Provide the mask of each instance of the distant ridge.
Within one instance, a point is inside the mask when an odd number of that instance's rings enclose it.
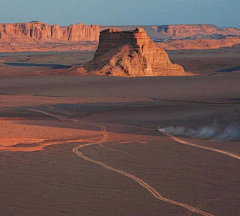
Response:
[[[28,23],[4,23],[0,24],[0,52],[40,51],[64,51],[71,50],[92,51],[96,50],[99,37],[100,31],[111,28],[117,29],[123,31],[127,31],[135,29],[138,26],[109,26],[89,25],[85,25],[81,23],[74,25],[67,26],[51,25],[38,21],[32,21]],[[220,28],[211,24],[198,24],[194,25],[189,24],[185,25],[164,25],[142,26],[148,35],[158,46],[167,50],[198,49],[217,49],[223,47],[231,47],[240,44],[240,28]]]
[[[4,40],[7,42],[17,41],[22,39],[26,41],[26,39],[43,41],[52,40],[59,40],[80,41],[98,41],[99,35],[99,25],[86,25],[79,23],[76,25],[70,25],[64,30],[56,24],[55,25],[51,25],[41,22],[37,21],[33,21],[29,23],[12,23],[0,24],[0,41]]]
[[[197,36],[202,36],[202,37],[206,36],[215,35],[222,35],[224,36],[229,35],[233,35],[240,36],[240,28],[221,28],[215,25],[211,24],[181,24],[177,25],[160,25],[140,26],[146,31],[150,38],[154,40],[175,39],[180,39]],[[118,29],[124,31],[134,29],[138,26],[100,26],[101,31],[102,30],[112,28]]]

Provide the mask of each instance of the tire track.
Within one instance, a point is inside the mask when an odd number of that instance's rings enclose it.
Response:
[[[225,197],[221,198],[211,199],[203,202],[199,204],[196,208],[200,209],[207,205],[208,204],[212,202],[217,201],[224,199],[226,198]],[[189,211],[187,213],[182,216],[191,216],[193,212]]]
[[[44,114],[48,116],[63,120],[72,121],[70,122],[85,124],[99,127],[101,130],[103,136],[101,140],[83,145],[79,145],[71,150],[79,157],[85,160],[86,161],[99,165],[106,169],[122,175],[131,179],[138,183],[140,185],[148,191],[157,199],[161,201],[169,203],[186,209],[192,212],[194,212],[204,216],[214,216],[211,214],[203,211],[189,205],[182,203],[166,198],[162,196],[152,187],[141,179],[133,175],[118,169],[112,167],[100,161],[95,160],[88,157],[84,155],[80,152],[80,148],[81,149],[88,146],[98,145],[105,142],[108,138],[108,132],[107,134],[106,129],[107,128],[102,125],[90,123],[87,122],[70,119],[52,114],[44,111],[34,109],[17,107],[12,106],[8,105],[1,105],[0,103],[0,106],[4,106],[9,107],[21,109]]]
[[[175,205],[185,208],[192,212],[199,213],[200,215],[209,216],[213,216],[212,214],[208,213],[205,212],[193,207],[186,204],[175,201],[164,197],[159,194],[155,189],[145,182],[139,178],[135,176],[118,169],[112,167],[104,163],[90,158],[82,154],[79,150],[84,147],[87,146],[100,144],[104,142],[108,139],[108,135],[104,126],[101,126],[102,130],[103,137],[100,141],[87,144],[88,145],[82,145],[75,147],[72,151],[76,154],[81,158],[87,161],[92,163],[97,164],[111,171],[118,173],[131,179],[135,181],[140,185],[150,192],[156,199]]]

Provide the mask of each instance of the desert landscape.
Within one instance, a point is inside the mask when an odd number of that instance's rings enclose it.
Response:
[[[204,24],[186,25],[170,25],[150,26],[152,25],[144,26],[139,25],[137,26],[110,26],[88,25],[81,23],[74,25],[65,26],[53,25],[37,21],[33,21],[28,23],[4,23],[0,24],[0,48],[1,52],[47,51],[95,51],[98,45],[99,37],[101,31],[113,28],[119,31],[126,31],[133,30],[140,27],[144,29],[149,37],[155,42],[158,47],[168,50],[185,50],[208,49],[217,49],[227,47],[233,47],[240,44],[240,28],[221,28],[215,25]]]
[[[213,24],[168,24],[150,25],[143,22],[137,26],[129,17],[128,25],[102,24],[100,14],[95,24],[55,24],[38,21],[22,22],[19,15],[19,22],[1,22],[0,27],[0,202],[0,216],[118,216],[240,216],[240,177],[239,173],[240,147],[240,29],[237,25],[228,27],[219,27]],[[155,7],[165,3],[147,2],[144,7],[155,3]],[[124,15],[115,8],[118,19]],[[102,7],[90,7],[96,13]],[[132,8],[131,12],[137,16],[138,12]],[[73,13],[66,16],[66,21],[72,17]],[[102,3],[106,9],[113,6]],[[80,4],[73,1],[65,5]],[[146,9],[143,14],[147,16],[150,12]]]
[[[239,119],[240,115],[239,102],[239,47],[218,50],[184,51],[168,51],[171,61],[180,65],[198,76],[174,77],[138,77],[134,78],[95,76],[81,76],[53,75],[59,68],[76,65],[81,61],[93,58],[94,52],[1,53],[1,57],[6,63],[1,63],[0,95],[1,135],[1,205],[0,215],[62,215],[239,215]],[[201,127],[220,131],[218,133],[202,134],[202,136],[173,133],[174,138],[167,136],[157,128],[182,127],[197,130]],[[235,134],[223,132],[232,126]],[[223,134],[223,138],[218,138],[219,134]],[[184,142],[197,145],[189,145]]]
[[[58,76],[28,77],[9,77],[1,78],[1,177],[1,215],[9,215],[13,212],[17,215],[133,215],[216,215],[239,215],[239,174],[239,129],[237,124],[239,120],[239,79],[237,72],[233,72],[210,76],[174,77],[123,78],[95,76],[79,77]],[[220,140],[213,134],[200,136],[174,135],[180,140],[172,139],[156,129],[180,126],[196,130],[200,127],[211,127],[216,121],[221,134],[231,124],[237,132],[236,136],[229,135]],[[118,169],[125,173],[117,173]],[[186,144],[194,144],[198,147]],[[155,190],[159,195],[155,196]]]

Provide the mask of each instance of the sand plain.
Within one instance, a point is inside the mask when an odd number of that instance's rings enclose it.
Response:
[[[240,121],[240,103],[239,48],[202,51],[169,51],[170,59],[175,63],[183,65],[186,70],[198,74],[198,76],[184,77],[151,77],[129,78],[89,76],[45,76],[59,69],[45,64],[66,65],[77,65],[80,58],[83,62],[92,57],[94,53],[82,52],[58,53],[25,53],[11,54],[1,53],[1,71],[13,76],[1,76],[0,81],[0,191],[0,215],[117,215],[121,216],[170,215],[203,215],[238,216],[240,210],[239,139],[225,140],[217,140],[213,138],[199,138],[182,135],[176,136],[181,142],[175,140],[158,131],[157,127],[182,126],[195,129],[218,122],[220,129],[232,124],[238,125]],[[29,58],[28,65],[4,64],[3,62],[18,63]],[[187,145],[186,143],[194,144],[204,148]],[[41,77],[36,70],[42,70]],[[214,151],[205,148],[219,150]]]

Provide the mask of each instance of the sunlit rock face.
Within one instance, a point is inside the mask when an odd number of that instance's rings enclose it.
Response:
[[[147,34],[142,28],[137,28],[132,31],[121,31],[113,29],[109,29],[105,30],[100,33],[99,44],[98,48],[96,52],[93,60],[84,65],[85,69],[92,72],[104,75],[115,76],[179,76],[190,75],[185,73],[183,68],[179,65],[171,63],[167,54],[163,49],[157,47]]]
[[[72,41],[98,41],[99,37],[99,34],[100,30],[98,25],[85,25],[81,23],[80,23],[76,25],[70,25],[64,32],[64,39]]]
[[[16,40],[22,40],[31,39],[43,41],[56,39],[60,40],[79,41],[98,41],[99,35],[100,30],[98,25],[85,25],[81,23],[75,25],[71,25],[64,30],[63,30],[57,25],[51,25],[36,21],[28,23],[16,23],[4,24],[0,24],[0,39],[3,38],[9,40],[9,42]]]

